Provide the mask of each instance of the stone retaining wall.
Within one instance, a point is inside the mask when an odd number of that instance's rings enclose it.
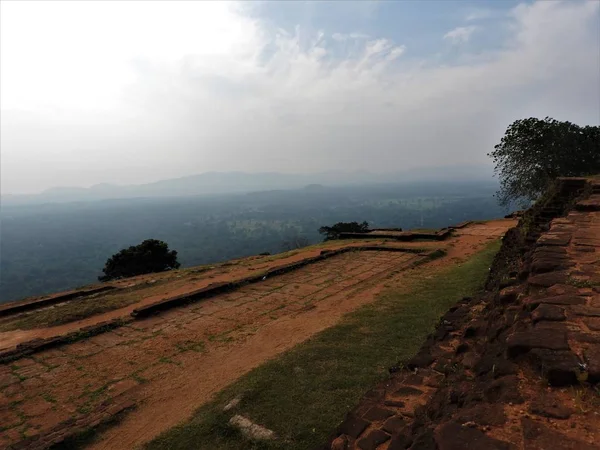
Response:
[[[283,274],[320,261],[338,255],[352,251],[385,251],[400,252],[421,253],[421,249],[410,249],[394,247],[374,246],[355,246],[332,250],[324,250],[317,256],[303,259],[303,260],[272,268],[265,273],[240,279],[230,282],[212,284],[206,287],[193,292],[174,297],[135,309],[131,314],[135,318],[142,317],[175,307],[208,298],[237,289],[244,285],[257,283],[274,276]]]
[[[433,233],[423,232],[416,232],[408,231],[395,233],[391,232],[388,234],[365,232],[367,233],[339,233],[339,239],[391,239],[399,241],[432,240],[440,241],[448,238],[453,230],[453,228],[445,228]]]
[[[421,249],[379,246],[351,246],[333,250],[322,250],[320,255],[270,269],[264,274],[252,276],[229,282],[212,284],[204,288],[189,293],[176,296],[137,308],[131,314],[131,318],[121,318],[85,327],[73,332],[45,339],[36,339],[19,344],[13,349],[0,352],[0,363],[6,363],[40,351],[56,347],[82,339],[106,332],[119,327],[134,320],[139,320],[166,310],[213,297],[224,293],[233,291],[248,284],[257,283],[269,278],[287,273],[328,258],[352,251],[384,251],[423,254],[423,261],[439,256],[434,250],[424,253]]]
[[[600,449],[600,391],[597,385],[600,381],[600,193],[600,185],[581,179],[561,179],[553,190],[524,215],[518,226],[507,233],[501,250],[495,258],[487,284],[487,291],[475,299],[464,298],[442,317],[436,330],[412,359],[390,369],[390,377],[369,391],[332,434],[324,449],[398,450],[527,449],[537,450]]]

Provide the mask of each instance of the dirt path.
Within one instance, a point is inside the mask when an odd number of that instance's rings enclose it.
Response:
[[[77,427],[90,427],[133,404],[137,407],[127,414],[122,422],[107,431],[92,448],[103,449],[135,448],[185,419],[215,393],[266,360],[275,356],[339,321],[342,315],[372,301],[389,277],[402,277],[402,270],[420,257],[411,253],[369,252],[344,254],[212,299],[172,310],[95,337],[34,355],[0,367],[0,421],[5,428],[0,434],[0,446],[22,441],[23,437],[59,437]],[[426,276],[432,276],[440,267],[460,262],[506,231],[515,221],[497,221],[462,229],[447,244],[448,256],[418,268]]]

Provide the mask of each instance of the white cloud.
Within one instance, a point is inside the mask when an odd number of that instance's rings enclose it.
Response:
[[[465,27],[458,27],[446,33],[443,37],[444,40],[448,40],[454,43],[464,43],[469,41],[473,33],[477,31],[480,28],[476,26],[467,26]]]
[[[146,11],[136,1],[121,11],[121,2],[81,3],[87,5],[117,5],[120,11],[93,9],[88,20],[67,18],[67,10],[42,12],[57,20],[51,27],[40,17],[28,15],[20,22],[3,3],[2,28],[2,132],[2,193],[37,190],[56,185],[88,185],[100,182],[135,183],[214,170],[281,171],[290,172],[367,169],[377,171],[409,169],[417,166],[489,162],[486,156],[510,122],[520,117],[548,115],[578,123],[600,123],[600,45],[597,40],[599,10],[597,2],[540,2],[516,7],[510,16],[511,36],[498,50],[462,55],[456,62],[440,65],[433,60],[399,57],[405,51],[403,45],[385,36],[354,38],[341,44],[326,38],[324,33],[308,34],[301,28],[279,32],[246,15],[234,5],[185,1],[178,12],[169,12],[171,3]],[[130,26],[141,13],[150,21],[131,38]],[[22,46],[12,45],[7,37],[24,39]],[[102,17],[103,26],[96,29],[91,18]],[[33,39],[39,26],[46,42]],[[95,35],[108,28],[115,35],[107,37]],[[11,57],[11,66],[5,65],[5,53]]]
[[[8,2],[2,5],[1,53],[2,57],[2,108],[21,107],[39,109],[58,105],[62,108],[95,109],[99,106],[115,107],[121,90],[127,83],[136,82],[130,65],[133,59],[144,61],[148,64],[180,63],[191,54],[204,67],[216,68],[222,64],[228,65],[219,69],[239,71],[244,69],[238,62],[247,61],[262,44],[261,34],[256,22],[242,15],[235,4],[223,2],[134,2]]]
[[[361,33],[351,33],[347,34],[335,33],[332,35],[332,39],[339,42],[351,40],[368,39],[369,35]]]
[[[490,9],[474,9],[467,14],[465,18],[466,21],[477,21],[481,20],[490,19],[498,16],[499,14],[498,12]]]

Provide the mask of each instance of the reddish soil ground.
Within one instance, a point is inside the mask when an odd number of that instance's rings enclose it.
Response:
[[[333,249],[345,246],[384,245],[411,248],[445,248],[450,258],[462,258],[473,250],[472,246],[481,244],[481,238],[490,239],[502,235],[507,228],[516,224],[513,220],[502,219],[479,224],[473,224],[466,228],[460,229],[448,240],[439,242],[428,241],[420,242],[399,242],[378,240],[358,241],[338,241],[286,254],[262,257],[258,256],[236,260],[214,266],[214,268],[200,271],[195,268],[161,274],[145,275],[115,282],[110,284],[124,289],[136,287],[136,292],[124,294],[113,291],[95,297],[93,301],[102,302],[104,298],[129,295],[136,297],[129,305],[114,310],[57,326],[0,332],[0,350],[9,349],[22,342],[61,335],[98,323],[122,317],[128,317],[134,309],[157,302],[166,298],[189,293],[213,283],[225,282],[243,278],[268,269],[295,262],[318,255],[323,248]],[[64,304],[58,304],[46,308],[56,308]],[[22,314],[36,314],[36,310]],[[12,320],[20,317],[17,315],[9,318]]]
[[[402,276],[400,272],[422,257],[413,254],[369,251],[358,253],[346,253],[211,299],[167,311],[161,314],[82,341],[41,352],[0,367],[0,446],[10,445],[29,437],[40,437],[50,442],[73,427],[89,427],[132,405],[136,406],[119,424],[109,429],[92,448],[134,448],[189,417],[195,409],[210,399],[212,395],[253,368],[339,321],[344,314],[373,301],[387,279]],[[443,243],[412,243],[414,247],[445,246],[449,255],[418,268],[426,276],[430,276],[441,267],[464,260],[516,223],[512,220],[501,220],[471,226],[457,231],[456,235]],[[167,294],[184,293],[221,279],[216,275],[193,284],[188,282],[172,291],[165,285],[164,292],[134,305],[89,319],[88,323],[122,315],[141,304],[161,299]],[[80,327],[82,323],[26,332],[27,338],[52,335]],[[271,261],[277,265],[308,256],[307,251],[285,259]],[[236,278],[252,272],[247,266],[234,272]],[[222,274],[221,280],[230,280],[234,274]]]
[[[125,291],[134,288],[135,292],[125,292],[113,291],[94,297],[94,302],[100,302],[109,298],[131,296],[135,299],[126,306],[80,320],[57,326],[0,332],[0,350],[11,348],[22,342],[62,335],[83,327],[122,317],[128,317],[133,310],[141,306],[148,305],[167,298],[190,293],[214,283],[226,282],[243,278],[257,273],[319,255],[324,248],[333,249],[345,246],[359,246],[383,244],[382,240],[370,240],[356,243],[345,241],[336,241],[312,248],[271,256],[258,256],[235,260],[206,269],[199,270],[195,268],[158,274],[145,275],[115,282],[110,284],[121,288]],[[61,307],[67,303],[61,303],[29,312],[16,315],[4,320],[14,320],[25,314],[35,314],[44,309]],[[402,247],[415,247],[422,248],[435,247],[433,242],[403,244]]]

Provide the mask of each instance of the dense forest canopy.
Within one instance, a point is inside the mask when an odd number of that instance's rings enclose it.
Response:
[[[2,235],[0,243],[0,302],[72,288],[95,282],[108,258],[120,250],[139,243],[149,237],[167,242],[171,248],[178,251],[178,260],[183,267],[210,263],[267,252],[279,253],[286,243],[314,244],[323,240],[318,228],[340,222],[367,221],[371,227],[437,228],[468,219],[474,220],[501,217],[506,211],[497,205],[492,195],[498,187],[496,183],[465,182],[461,183],[425,183],[395,184],[257,192],[248,194],[160,199],[153,198],[23,206],[4,206],[0,212]]]

